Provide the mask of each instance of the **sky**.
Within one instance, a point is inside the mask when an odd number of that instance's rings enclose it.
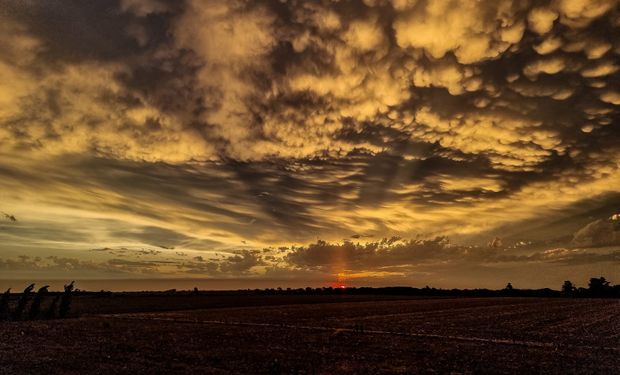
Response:
[[[115,280],[113,288],[130,289],[131,280],[141,280],[140,288],[159,288],[165,280],[199,280],[204,288],[323,285],[401,285],[467,288],[482,287],[559,287],[564,279],[583,284],[594,275],[620,283],[620,6],[616,0],[509,0],[203,1],[124,0],[118,1],[0,0],[0,278],[9,286],[12,280]]]

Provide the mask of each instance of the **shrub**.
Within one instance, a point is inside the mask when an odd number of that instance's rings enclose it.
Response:
[[[25,288],[23,292],[18,301],[17,307],[13,313],[13,320],[20,320],[23,312],[29,299],[29,297],[33,289],[35,284],[31,284]]]
[[[30,308],[29,314],[29,318],[30,320],[34,320],[38,318],[40,312],[41,304],[43,298],[45,294],[47,294],[49,286],[45,285],[47,286],[40,287],[32,302]]]
[[[56,295],[49,306],[48,307],[44,315],[46,320],[47,319],[54,319],[56,315],[56,308],[58,304],[59,298],[60,300],[60,295]]]
[[[71,294],[74,288],[74,281],[71,282],[71,283],[64,286],[64,292],[63,292],[60,300],[59,315],[60,318],[66,318],[68,314],[70,309],[71,299]]]
[[[10,290],[12,289],[8,288],[3,294],[1,298],[0,296],[0,321],[6,321],[10,319],[9,306],[10,294]]]

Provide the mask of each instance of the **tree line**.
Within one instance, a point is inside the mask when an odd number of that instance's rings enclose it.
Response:
[[[620,298],[620,284],[613,285],[604,277],[591,277],[587,287],[577,287],[570,280],[565,281],[559,290],[547,288],[537,289],[522,289],[515,287],[509,282],[505,288],[497,290],[483,288],[471,289],[445,289],[426,286],[422,288],[400,286],[388,287],[325,287],[313,288],[309,287],[290,289],[276,288],[256,289],[251,292],[259,294],[306,294],[323,295],[327,294],[380,295],[398,295],[476,297],[500,297],[504,296],[525,297],[564,297],[587,298]]]
[[[590,278],[588,288],[576,287],[570,280],[564,281],[561,291],[563,295],[571,297],[600,297],[598,298],[609,297],[620,298],[620,284],[616,285],[612,285],[605,277],[599,277],[597,278]]]
[[[70,310],[72,293],[74,288],[74,281],[64,286],[64,292],[49,297],[48,285],[39,288],[37,292],[33,293],[36,284],[31,284],[26,287],[23,292],[17,295],[17,302],[11,303],[12,292],[10,288],[5,291],[0,298],[0,321],[16,321],[45,319],[66,318]],[[46,300],[51,300],[45,304]]]

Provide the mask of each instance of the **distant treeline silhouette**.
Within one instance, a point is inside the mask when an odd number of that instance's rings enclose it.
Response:
[[[588,287],[577,287],[570,281],[565,281],[559,290],[547,288],[537,289],[522,289],[515,287],[509,282],[505,288],[497,290],[483,288],[471,289],[446,289],[427,286],[422,288],[403,286],[379,287],[325,287],[248,289],[230,290],[200,290],[196,287],[191,290],[183,290],[171,289],[162,291],[121,292],[102,291],[75,291],[75,295],[110,297],[117,294],[128,295],[191,295],[210,296],[235,294],[248,295],[341,295],[384,295],[465,297],[502,297],[506,296],[519,297],[564,297],[587,298],[620,298],[620,285],[611,285],[604,276],[589,279]]]
[[[515,287],[509,282],[505,288],[497,290],[483,288],[471,289],[446,289],[427,286],[422,288],[403,286],[379,287],[324,287],[247,289],[220,291],[200,290],[196,287],[192,291],[171,289],[165,291],[119,292],[102,291],[98,292],[79,291],[77,295],[87,295],[110,296],[117,294],[157,295],[214,295],[244,294],[251,295],[343,295],[368,295],[423,296],[468,297],[564,297],[587,298],[620,298],[620,285],[612,285],[603,277],[592,278],[589,280],[588,287],[577,287],[570,281],[565,281],[559,290],[547,288],[537,289],[522,289]]]
[[[48,294],[53,294],[48,291],[49,286],[40,287],[33,297],[32,296],[35,284],[31,284],[26,287],[22,293],[16,294],[17,300],[15,304],[11,304],[11,288],[7,289],[0,298],[0,321],[11,321],[32,320],[45,319],[66,318],[70,310],[71,300],[74,287],[74,281],[64,286],[64,291],[60,293],[54,293],[49,303],[45,304]]]
[[[279,288],[255,289],[254,293],[265,294],[336,294],[369,295],[375,294],[384,295],[440,296],[487,297],[501,297],[505,296],[520,297],[567,297],[590,298],[620,298],[620,285],[612,285],[603,277],[591,278],[587,288],[581,287],[575,287],[571,281],[565,281],[559,290],[547,288],[537,289],[519,289],[508,283],[505,288],[499,290],[485,289],[445,289],[426,286],[422,288],[400,286],[388,287],[330,287],[285,289]]]

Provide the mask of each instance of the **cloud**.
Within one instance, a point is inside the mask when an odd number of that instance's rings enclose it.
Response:
[[[379,49],[384,49],[386,44],[388,43],[381,24],[374,20],[370,19],[368,20],[361,20],[352,22],[349,27],[344,36],[345,42],[352,47],[363,52],[367,52]]]
[[[204,120],[213,125],[214,136],[224,138],[234,153],[243,154],[252,141],[251,135],[256,132],[252,128],[254,114],[249,101],[268,93],[253,83],[253,75],[269,74],[268,54],[276,42],[273,32],[274,17],[265,9],[259,6],[247,10],[241,1],[218,1],[207,4],[197,1],[191,1],[180,20],[176,22],[174,35],[179,47],[192,49],[200,59],[202,64],[196,77],[209,95],[204,96],[204,105],[207,109]]]
[[[21,255],[16,258],[10,259],[0,259],[0,267],[6,274],[27,272],[30,274],[37,274],[44,277],[51,275],[59,275],[59,274],[75,276],[88,274],[113,276],[120,274],[130,275],[137,273],[154,273],[159,262],[150,262],[128,261],[117,259],[113,259],[107,262],[101,262],[64,257],[55,256],[41,257],[33,257],[25,255]]]
[[[504,110],[492,111],[485,110],[468,112],[467,116],[461,116],[451,119],[443,118],[439,116],[429,108],[423,107],[417,111],[415,119],[419,127],[412,132],[416,135],[431,142],[439,142],[441,146],[462,151],[471,154],[486,154],[490,161],[499,168],[527,170],[552,155],[551,151],[562,143],[557,137],[556,132],[540,129],[537,123],[513,113]]]
[[[538,75],[542,73],[547,74],[556,74],[562,71],[565,67],[565,62],[563,58],[559,57],[555,57],[547,59],[540,59],[532,62],[523,68],[523,73],[527,76],[534,79],[538,78]]]
[[[254,252],[249,250],[245,250],[239,252],[224,259],[224,262],[219,265],[220,271],[230,274],[244,274],[250,271],[254,266],[264,265],[264,263],[261,259],[261,257]]]
[[[413,84],[417,87],[445,87],[451,95],[459,95],[468,92],[476,91],[480,89],[482,85],[480,78],[474,76],[473,70],[461,67],[454,62],[447,60],[440,63],[434,64],[429,68],[420,67],[414,70],[413,75]]]
[[[582,76],[588,78],[593,78],[604,77],[609,75],[615,73],[618,69],[617,65],[611,61],[607,60],[604,60],[590,65],[581,71]]]
[[[460,3],[449,0],[423,1],[412,10],[402,15],[395,21],[394,26],[396,40],[399,46],[405,48],[409,47],[422,48],[431,56],[436,59],[444,57],[447,52],[453,52],[459,62],[465,64],[470,64],[497,57],[512,45],[520,41],[523,31],[523,26],[519,21],[515,22],[514,17],[518,9],[516,5],[503,1],[486,1],[471,3]],[[497,28],[497,23],[503,27]]]
[[[594,20],[602,16],[617,4],[617,0],[596,0],[592,1],[578,0],[559,0],[554,2],[554,4],[558,9],[562,15],[561,22],[571,27],[581,28],[589,25]]]
[[[573,243],[579,246],[591,247],[615,245],[620,245],[620,223],[612,217],[608,219],[599,219],[589,223],[574,234],[573,239]]]
[[[552,9],[544,7],[538,7],[530,10],[528,14],[528,24],[531,30],[539,34],[545,34],[549,32],[553,27],[554,22],[558,17],[558,13]]]
[[[535,263],[564,264],[589,264],[601,262],[615,262],[618,258],[619,252],[615,250],[599,253],[584,249],[557,248],[531,252],[518,251],[515,247],[506,247],[498,237],[485,246],[467,246],[452,244],[446,237],[439,237],[432,240],[384,240],[362,244],[346,241],[340,244],[321,241],[302,247],[295,248],[286,256],[286,260],[295,267],[324,271],[333,275],[360,272],[370,273],[383,271],[394,274],[412,272],[419,269],[430,269],[434,266],[443,265],[451,265],[457,268],[472,264],[493,266]]]
[[[87,153],[106,157],[148,161],[185,162],[191,160],[205,160],[212,157],[214,150],[197,132],[180,123],[179,119],[156,108],[136,93],[128,91],[117,78],[131,68],[119,63],[105,62],[69,62],[58,67],[44,65],[45,53],[50,47],[45,40],[31,33],[24,27],[15,26],[10,20],[3,24],[2,34],[16,34],[17,45],[13,42],[9,48],[14,51],[5,57],[6,61],[0,64],[0,76],[5,77],[0,85],[0,102],[4,104],[0,114],[2,125],[0,131],[1,149],[6,152],[27,151],[42,158],[64,154],[82,154]]]
[[[0,17],[0,158],[2,209],[20,220],[0,224],[3,250],[32,254],[107,248],[126,253],[90,252],[82,256],[61,253],[66,258],[109,257],[96,260],[125,271],[218,275],[293,272],[282,256],[267,260],[250,250],[298,246],[324,238],[326,244],[306,246],[286,259],[308,272],[328,273],[322,250],[353,260],[354,269],[369,271],[372,264],[394,267],[434,259],[471,264],[517,256],[544,263],[561,255],[497,254],[476,258],[465,245],[412,244],[338,245],[331,242],[362,232],[382,237],[466,238],[484,249],[497,230],[550,214],[617,191],[620,135],[615,125],[620,101],[613,84],[618,78],[618,10],[616,1],[557,0],[542,2],[426,0],[406,1],[290,2],[125,0],[112,3],[73,3],[63,8],[51,2],[10,3]],[[174,263],[141,264],[148,256],[174,258]],[[554,243],[554,247],[574,250],[569,243]],[[578,229],[565,226],[562,235],[570,235]],[[156,247],[161,253],[139,253]]]
[[[120,5],[120,9],[125,12],[130,12],[139,16],[143,17],[154,14],[160,13],[164,13],[170,10],[170,6],[167,2],[159,0],[122,0]]]
[[[552,36],[545,39],[539,44],[532,47],[537,53],[541,55],[545,55],[551,53],[555,51],[562,46],[563,42],[562,42],[561,38],[556,37]]]
[[[147,227],[133,228],[130,230],[121,230],[112,232],[110,235],[119,240],[125,239],[134,240],[138,240],[144,243],[152,245],[171,249],[184,243],[190,242],[193,238],[168,229],[152,226],[145,226]]]
[[[603,92],[600,96],[600,99],[604,102],[609,103],[615,105],[620,105],[620,93],[616,91],[613,91],[609,90],[611,91],[607,91]]]

